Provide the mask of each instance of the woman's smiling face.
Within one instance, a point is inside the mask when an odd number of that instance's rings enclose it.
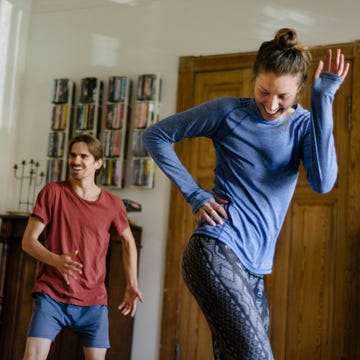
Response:
[[[293,111],[293,106],[296,102],[300,88],[299,83],[299,75],[287,74],[279,75],[274,73],[260,72],[255,80],[255,85],[254,96],[256,104],[263,118],[270,121],[278,120],[280,117]]]

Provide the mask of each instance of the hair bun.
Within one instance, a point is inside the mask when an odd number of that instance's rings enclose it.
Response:
[[[296,31],[288,28],[283,28],[279,30],[278,30],[276,34],[274,39],[274,43],[281,49],[285,51],[293,49],[298,44],[298,40]]]

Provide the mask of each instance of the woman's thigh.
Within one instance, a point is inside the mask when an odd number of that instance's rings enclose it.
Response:
[[[190,240],[184,251],[182,267],[184,280],[200,306],[209,324],[213,338],[215,356],[217,351],[221,353],[217,358],[228,359],[273,359],[267,331],[268,313],[266,298],[263,283],[263,278],[251,274],[244,268],[230,248],[218,240],[202,236],[194,235]]]

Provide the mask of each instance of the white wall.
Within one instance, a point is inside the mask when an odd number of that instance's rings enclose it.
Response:
[[[23,0],[0,0],[0,154],[0,214],[6,210],[6,197],[9,177],[7,176],[14,163],[16,136],[18,121],[18,115],[19,105],[21,98],[21,89],[24,73],[24,61],[26,49],[28,29],[28,23],[30,15],[31,5],[31,1]]]
[[[0,148],[2,155],[13,148],[12,160],[37,159],[44,168],[50,117],[50,104],[53,78],[68,77],[76,81],[85,76],[97,76],[105,80],[111,75],[126,74],[133,77],[141,73],[154,72],[161,73],[163,78],[162,117],[175,112],[178,62],[179,56],[217,54],[256,50],[262,41],[271,39],[278,28],[286,26],[296,28],[303,42],[312,45],[352,41],[360,38],[360,29],[357,18],[360,11],[360,4],[358,0],[335,2],[306,0],[293,6],[282,0],[249,2],[236,0],[33,0],[33,4],[23,85],[23,94],[19,111],[17,139],[13,135],[7,139],[0,127]],[[156,176],[156,187],[151,190],[120,190],[117,195],[130,198],[143,204],[143,212],[131,216],[143,229],[143,248],[141,252],[139,279],[145,302],[139,306],[135,321],[133,352],[132,360],[157,360],[160,335],[164,266],[169,200],[169,183],[158,170]],[[10,210],[16,208],[17,184],[13,181],[9,162],[2,163],[4,171],[0,175],[0,198],[7,199],[3,209]]]

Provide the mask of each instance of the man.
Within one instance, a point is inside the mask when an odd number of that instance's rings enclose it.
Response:
[[[107,294],[104,282],[106,273],[106,254],[108,249],[110,230],[112,226],[123,240],[123,253],[126,288],[123,300],[118,307],[122,314],[134,316],[137,300],[143,301],[137,283],[137,253],[135,241],[130,229],[125,208],[121,199],[96,185],[95,176],[103,165],[102,143],[87,133],[74,138],[69,145],[69,165],[72,179],[66,181],[49,183],[40,191],[23,236],[22,243],[23,250],[41,262],[33,292],[35,303],[29,327],[24,359],[46,359],[50,349],[51,343],[59,332],[66,326],[78,334],[83,347],[86,360],[96,360],[105,359],[105,354],[109,345],[107,299]],[[39,236],[44,231],[44,246],[39,240]]]

